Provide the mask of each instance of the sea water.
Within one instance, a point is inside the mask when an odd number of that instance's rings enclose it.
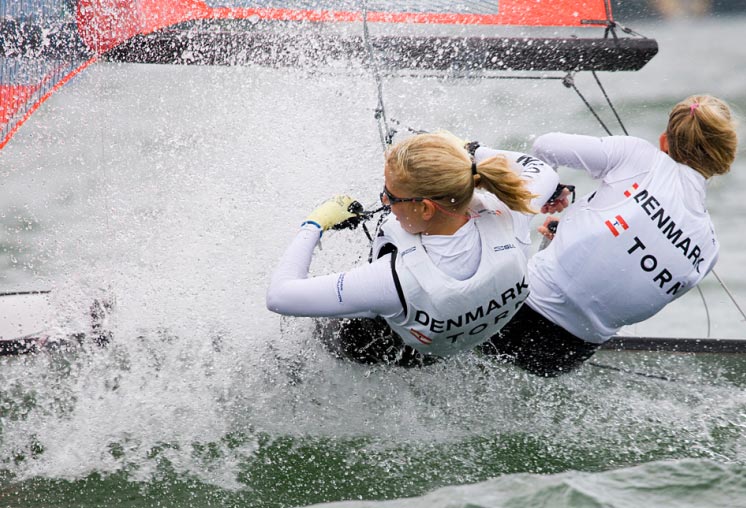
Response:
[[[578,372],[556,379],[539,379],[510,366],[466,354],[424,369],[409,370],[351,364],[332,359],[314,339],[310,320],[278,317],[264,309],[264,295],[273,266],[306,214],[327,196],[345,191],[372,207],[382,184],[382,151],[373,111],[378,99],[371,75],[234,67],[194,67],[98,63],[46,101],[0,154],[2,250],[2,289],[51,289],[58,318],[53,325],[61,334],[86,328],[91,301],[108,298],[114,305],[109,324],[114,339],[104,349],[88,343],[51,353],[0,359],[0,507],[64,507],[186,506],[286,507],[338,501],[343,506],[616,506],[746,506],[746,366],[739,356],[601,352]],[[449,80],[402,76],[383,78],[387,116],[416,129],[444,128],[487,145],[527,151],[535,135],[554,130],[601,135],[605,134],[575,94],[556,81]],[[745,18],[695,20],[634,26],[660,43],[660,53],[639,72],[600,75],[630,134],[656,141],[672,104],[691,93],[706,92],[725,98],[746,119],[746,48],[741,42]],[[746,326],[718,282],[710,276],[702,283],[703,297],[692,291],[657,317],[626,332],[647,335],[746,337]],[[707,201],[723,248],[716,270],[743,307],[746,303],[746,278],[742,223],[746,210],[746,163],[740,154],[731,174],[711,182]],[[368,245],[360,230],[325,235],[311,272],[342,270],[365,260]],[[590,76],[577,75],[576,83],[617,134],[620,130]],[[562,168],[561,179],[584,193],[593,187],[584,176]]]

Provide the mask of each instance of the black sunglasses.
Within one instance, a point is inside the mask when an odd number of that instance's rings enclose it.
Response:
[[[446,197],[445,195],[441,196],[429,197],[423,197],[399,198],[390,193],[390,192],[384,184],[383,190],[380,194],[380,199],[383,204],[384,195],[386,197],[390,206],[397,203],[410,202],[421,202],[427,199],[432,200],[442,199]]]

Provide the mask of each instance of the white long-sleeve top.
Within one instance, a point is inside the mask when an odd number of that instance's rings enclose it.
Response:
[[[595,192],[580,199],[566,210],[552,243],[529,260],[528,279],[531,292],[526,302],[532,309],[586,341],[600,343],[606,341],[622,327],[648,318],[693,287],[711,270],[717,259],[718,245],[713,226],[705,206],[706,179],[687,165],[677,163],[666,154],[643,139],[617,136],[600,138],[585,136],[554,133],[536,138],[532,153],[554,167],[563,166],[584,170],[601,184]]]
[[[390,254],[370,263],[358,266],[348,271],[308,278],[308,272],[313,253],[321,234],[318,228],[312,225],[304,225],[300,230],[280,260],[272,276],[266,299],[268,310],[286,315],[324,317],[393,317],[403,312],[391,267]],[[446,274],[459,280],[465,280],[475,273],[480,261],[481,251],[472,247],[480,244],[479,233],[470,220],[453,235],[424,235],[421,240],[431,259]],[[507,159],[511,169],[527,181],[527,188],[538,196],[532,200],[531,207],[538,210],[553,193],[558,182],[556,172],[546,164],[526,154],[480,147],[474,156],[478,162],[497,155],[504,155]],[[530,244],[529,222],[532,216],[517,212],[512,212],[515,237],[520,247],[527,251]]]

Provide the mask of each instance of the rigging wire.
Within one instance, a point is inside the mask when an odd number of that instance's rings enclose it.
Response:
[[[375,111],[375,117],[378,123],[379,135],[384,152],[390,146],[397,131],[390,126],[386,113],[383,95],[383,82],[381,72],[378,66],[371,40],[368,22],[368,13],[367,0],[361,0],[363,24],[363,37],[371,68],[376,85],[377,95],[377,105]],[[609,136],[613,134],[592,106],[576,86],[571,72],[563,77],[529,76],[511,76],[499,77],[495,79],[561,79],[565,86],[574,90],[588,109],[598,121]],[[625,135],[629,134],[595,70],[591,72],[608,105],[612,111],[618,123]],[[610,9],[606,4],[608,26],[604,37],[608,37],[609,33],[616,37],[614,29],[616,25],[610,18]],[[413,133],[427,132],[406,126],[407,130]],[[402,124],[394,119],[391,120],[401,127]]]
[[[471,80],[475,81],[488,79],[501,80],[564,80],[565,76],[524,75],[505,75],[485,74],[487,73],[478,75],[480,76],[439,73],[429,73],[422,71],[416,73],[394,72],[383,74],[388,77],[400,77],[442,79],[457,79],[465,81]]]
[[[609,97],[598,76],[595,70],[591,72],[608,105],[615,116],[618,123],[625,135],[629,135],[617,111]]]
[[[573,89],[588,109],[598,121],[607,134],[611,137],[612,133],[591,105],[575,85],[573,74],[569,73],[563,78],[562,82],[565,87]]]
[[[713,268],[712,272],[715,277],[718,281],[726,293],[741,315],[746,322],[746,314],[740,306],[733,295],[724,282]]]
[[[109,238],[109,241],[112,241],[114,237],[113,230],[110,223],[110,216],[112,209],[109,199],[109,186],[111,182],[110,176],[108,172],[108,167],[106,155],[105,136],[105,131],[104,122],[100,122],[99,126],[100,142],[100,154],[99,169],[104,176],[105,186],[103,191],[104,195],[104,204],[106,211],[104,218],[106,234]],[[103,80],[99,80],[98,93],[98,98],[105,97]],[[106,108],[102,108],[102,111],[107,111]]]
[[[363,36],[369,58],[372,71],[376,84],[378,100],[377,106],[375,110],[375,117],[378,122],[379,135],[384,153],[391,144],[396,131],[389,126],[386,115],[383,97],[383,84],[382,80],[371,42],[368,24],[368,17],[367,0],[361,0],[362,5],[363,27]]]
[[[702,301],[706,315],[707,327],[707,338],[711,338],[711,320],[710,316],[709,309],[704,293],[699,285],[696,286]]]

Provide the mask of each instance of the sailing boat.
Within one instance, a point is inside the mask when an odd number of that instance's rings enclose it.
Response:
[[[634,34],[613,21],[610,0],[555,0],[547,3],[522,0],[472,1],[461,5],[432,0],[408,0],[389,2],[361,0],[330,2],[227,0],[224,4],[194,0],[77,0],[72,11],[68,0],[21,1],[0,4],[0,20],[3,36],[0,40],[0,149],[6,145],[31,114],[60,87],[98,60],[140,63],[218,65],[263,65],[317,68],[334,63],[374,66],[383,71],[415,70],[457,74],[498,71],[560,71],[566,74],[584,71],[635,71],[643,67],[658,51],[657,41],[640,36],[620,37],[619,32]],[[566,37],[542,37],[522,35],[520,28],[549,27],[571,31]],[[422,35],[415,27],[448,29]],[[510,29],[518,36],[501,36]],[[378,33],[370,34],[373,25]]]
[[[262,2],[251,0],[216,1],[182,0],[77,0],[72,11],[67,0],[40,1],[22,0],[12,5],[3,4],[3,38],[0,49],[0,149],[7,144],[30,116],[53,93],[80,72],[99,61],[163,64],[292,66],[302,68],[341,67],[358,72],[370,72],[379,84],[377,116],[383,145],[390,141],[393,131],[386,116],[380,82],[386,76],[409,72],[455,77],[522,72],[516,78],[556,79],[583,98],[572,77],[579,72],[630,71],[640,70],[658,51],[657,43],[621,26],[613,18],[610,0],[559,0],[540,2],[522,0],[476,1],[458,5],[435,0],[308,2],[299,0]],[[0,299],[12,325],[1,337],[5,343],[24,343],[24,348],[7,351],[21,352],[47,346],[49,336],[42,325],[49,320],[42,310],[49,303],[45,293],[1,293]],[[678,349],[684,342],[635,342],[625,338],[610,344],[619,347]],[[566,36],[544,37],[532,32],[537,27],[550,27]],[[13,313],[25,304],[39,310],[33,314]],[[746,352],[746,343],[735,347]],[[708,342],[710,350],[721,346]],[[739,342],[728,341],[728,348]]]

